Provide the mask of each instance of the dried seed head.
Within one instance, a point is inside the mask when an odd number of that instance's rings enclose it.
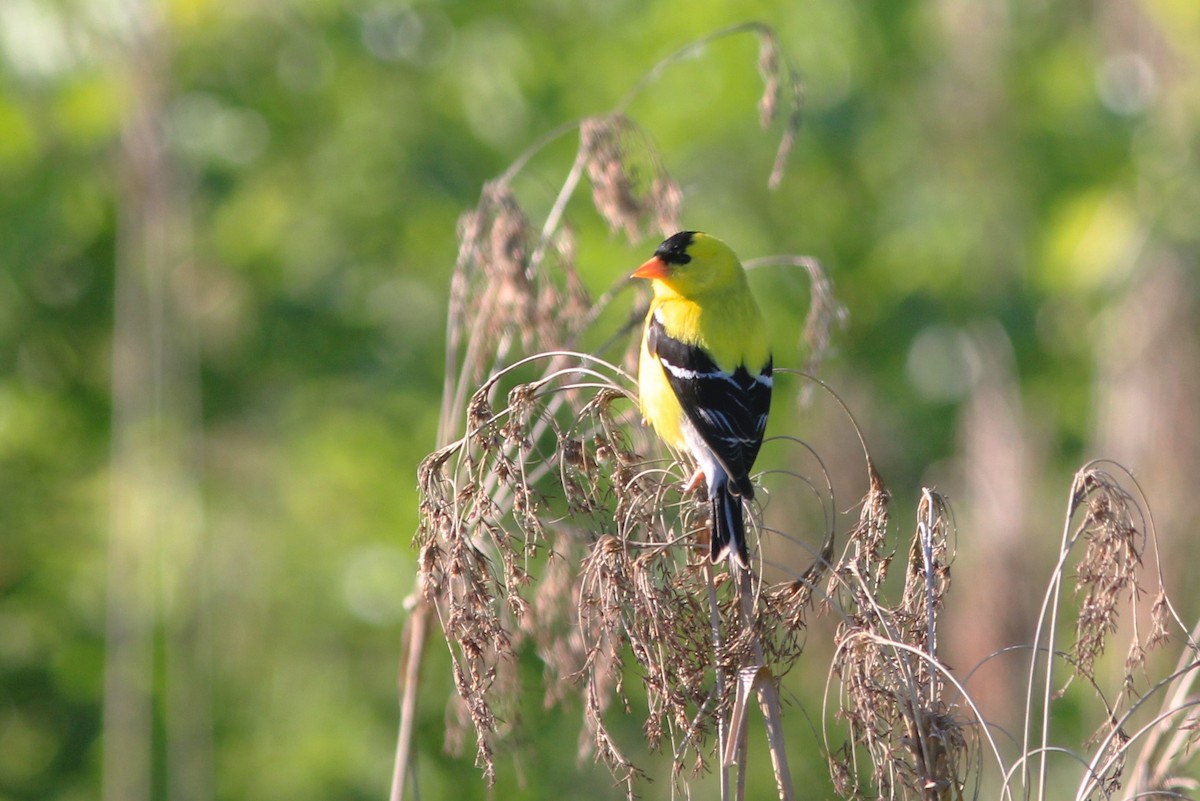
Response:
[[[560,442],[560,453],[565,464],[573,469],[585,472],[592,472],[596,467],[596,463],[586,449],[583,442],[577,439],[567,439]]]
[[[867,464],[869,488],[861,503],[859,521],[849,534],[842,558],[830,577],[828,592],[832,596],[845,586],[852,591],[860,590],[870,593],[885,580],[892,556],[884,551],[890,516],[890,494],[878,473],[872,461],[868,458]],[[861,582],[869,582],[865,587]]]
[[[1141,550],[1144,538],[1135,521],[1138,511],[1132,499],[1112,476],[1099,470],[1089,469],[1078,474],[1072,492],[1072,510],[1084,509],[1084,515],[1076,530],[1074,539],[1086,542],[1085,552],[1076,572],[1076,595],[1082,595],[1076,629],[1076,642],[1073,651],[1075,668],[1080,675],[1092,678],[1096,659],[1104,652],[1108,637],[1116,632],[1120,603],[1125,601],[1134,607],[1141,589],[1137,583],[1137,571],[1141,564]]]
[[[757,67],[764,84],[764,91],[759,102],[760,123],[765,129],[775,117],[779,102],[781,83],[781,55],[778,42],[773,31],[764,28],[759,30],[759,53]]]
[[[480,431],[492,424],[493,416],[493,410],[488,399],[486,390],[476,392],[472,395],[468,409],[468,420],[471,431]]]
[[[844,327],[849,316],[847,308],[837,299],[831,282],[819,261],[805,257],[799,261],[809,274],[810,282],[810,304],[801,339],[808,356],[803,370],[813,374],[818,373],[832,342],[833,329]],[[803,388],[802,400],[806,400],[813,387],[809,384]]]
[[[661,158],[643,131],[623,114],[586,119],[581,125],[581,152],[593,192],[593,203],[613,232],[623,231],[632,243],[642,238],[645,221],[653,220],[665,234],[678,229],[681,197],[678,187],[663,167]]]
[[[680,497],[681,467],[668,462],[645,462],[647,433],[640,427],[630,388],[617,379],[611,388],[592,391],[596,362],[573,374],[561,351],[571,349],[595,311],[576,269],[576,235],[561,219],[559,203],[546,221],[532,223],[509,184],[517,165],[483,190],[478,208],[460,218],[458,265],[452,280],[448,350],[455,361],[440,430],[451,440],[465,421],[467,434],[425,461],[419,471],[422,592],[436,610],[450,646],[460,701],[449,710],[459,733],[474,729],[478,760],[489,783],[494,777],[494,748],[515,715],[517,651],[532,644],[546,665],[548,703],[566,696],[569,686],[583,688],[585,726],[581,736],[628,790],[639,773],[606,730],[605,710],[644,698],[648,709],[643,731],[650,742],[674,748],[676,772],[691,764],[703,769],[715,749],[717,721],[731,712],[732,696],[712,694],[716,671],[732,676],[753,660],[769,675],[782,676],[798,655],[811,584],[757,592],[721,571],[716,576],[695,544],[708,531],[704,498]],[[584,172],[591,183],[593,202],[610,229],[637,241],[655,226],[665,235],[680,229],[682,194],[647,135],[624,115],[615,114],[582,122],[578,159],[568,187]],[[759,111],[765,125],[775,116],[787,86],[797,87],[772,32],[750,25],[760,35],[760,68],[766,87]],[[623,683],[631,659],[645,687],[631,698]],[[546,352],[546,370],[532,380],[538,361],[522,357]],[[826,333],[817,319],[813,342]]]
[[[546,258],[540,259],[535,276],[537,282],[536,301],[533,313],[534,343],[540,350],[555,350],[572,341],[589,318],[592,301],[576,269],[576,248],[574,231],[566,225],[550,236],[548,247],[543,253],[548,253],[554,270],[547,269]]]
[[[683,201],[683,194],[677,183],[665,172],[657,173],[651,183],[648,205],[653,212],[657,228],[665,235],[677,231],[682,227],[681,220]]]
[[[498,184],[490,192],[490,203],[491,221],[488,257],[484,264],[500,282],[511,282],[515,285],[513,291],[520,292],[528,286],[531,229],[530,222],[509,188]]]

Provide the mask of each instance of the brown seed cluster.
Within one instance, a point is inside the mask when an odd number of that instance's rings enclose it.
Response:
[[[1092,681],[1096,661],[1104,652],[1110,636],[1117,633],[1121,604],[1136,605],[1141,589],[1136,580],[1145,543],[1143,528],[1135,525],[1135,517],[1139,512],[1131,497],[1112,476],[1098,469],[1088,469],[1078,474],[1073,489],[1073,505],[1080,518],[1072,540],[1084,542],[1084,554],[1077,568],[1075,592],[1080,599],[1072,661],[1078,674]]]
[[[836,653],[832,669],[841,686],[840,715],[848,724],[849,738],[846,747],[830,752],[831,772],[843,797],[865,797],[857,761],[860,754],[868,756],[870,783],[882,798],[957,798],[970,757],[968,725],[946,691],[946,679],[936,649],[937,616],[949,587],[951,553],[948,543],[952,528],[946,499],[930,489],[923,490],[899,602],[888,604],[885,586],[893,556],[886,547],[889,495],[869,462],[870,487],[859,518],[831,580],[830,596],[844,617],[835,636]]]
[[[664,236],[679,230],[682,207],[682,193],[663,165],[661,157],[650,141],[648,135],[629,118],[620,114],[585,119],[580,126],[581,154],[592,189],[593,202],[612,230],[625,233],[631,242],[636,242],[655,229]]]
[[[587,178],[593,205],[611,229],[632,239],[681,229],[682,194],[647,135],[620,105],[616,111],[580,122],[576,163],[543,222],[535,223],[512,187],[532,153],[483,190],[478,206],[460,219],[458,260],[452,277],[440,446],[420,465],[419,596],[438,619],[451,655],[456,692],[446,709],[447,746],[460,751],[472,736],[486,781],[494,781],[498,753],[519,724],[523,701],[518,666],[533,654],[543,666],[542,704],[581,703],[579,757],[603,760],[631,799],[642,773],[615,735],[614,720],[636,714],[649,746],[671,754],[675,781],[688,794],[688,778],[735,761],[744,766],[746,708],[752,695],[760,702],[781,799],[792,797],[779,719],[782,708],[778,683],[801,659],[814,605],[838,619],[830,673],[846,741],[823,743],[837,792],[844,798],[962,799],[989,729],[967,715],[961,687],[938,657],[938,617],[948,599],[954,528],[949,503],[934,490],[923,490],[903,575],[888,578],[896,553],[889,541],[891,497],[869,456],[860,516],[839,551],[831,522],[826,542],[803,574],[767,581],[768,563],[735,574],[707,562],[707,505],[699,494],[681,491],[692,466],[663,457],[640,420],[630,370],[608,360],[636,338],[626,329],[584,353],[581,342],[623,285],[621,281],[593,300],[576,271],[576,244],[566,214],[576,187]],[[1132,760],[1133,787],[1145,797],[1175,797],[1188,786],[1181,770],[1200,725],[1190,684],[1200,670],[1194,651],[1187,651],[1173,676],[1138,696],[1134,678],[1177,617],[1161,589],[1150,606],[1148,631],[1131,637],[1120,701],[1105,704],[1106,720],[1094,739],[1087,779],[1103,798],[1115,795]],[[1065,549],[1083,545],[1074,574],[1078,611],[1069,658],[1075,675],[1097,686],[1097,664],[1117,630],[1121,607],[1136,607],[1149,529],[1138,504],[1112,475],[1092,465],[1075,478]],[[777,185],[800,120],[802,88],[770,28],[752,23],[718,32],[700,43],[747,30],[759,38],[760,123],[771,125],[784,102],[790,108],[770,184]],[[809,271],[812,301],[803,336],[815,371],[844,312],[820,264],[804,257],[784,257]],[[1165,696],[1160,725],[1130,736],[1129,714],[1156,694]],[[751,534],[764,533],[761,508],[751,509]],[[686,47],[652,70],[647,83],[665,66],[693,53]],[[1146,742],[1143,756],[1130,760],[1138,739]]]
[[[576,385],[583,368],[510,388],[503,408],[494,409],[488,399],[499,387],[490,381],[474,393],[468,407],[468,435],[425,460],[419,475],[422,495],[421,566],[425,599],[434,606],[454,656],[457,700],[448,719],[474,729],[478,760],[490,781],[494,773],[496,747],[516,706],[514,668],[521,650],[532,647],[545,665],[545,703],[583,696],[582,750],[605,761],[631,793],[639,771],[610,733],[611,715],[631,713],[634,702],[624,686],[631,671],[639,677],[644,732],[650,747],[675,753],[677,772],[704,767],[717,751],[714,736],[735,700],[733,680],[716,692],[716,675],[734,677],[748,665],[763,665],[774,676],[784,675],[800,656],[811,586],[792,583],[752,590],[709,565],[701,537],[708,527],[706,504],[696,494],[680,494],[685,477],[679,464],[647,461],[648,438],[639,425],[631,392],[612,374],[607,384],[581,392]],[[600,364],[592,361],[590,378],[600,375]]]

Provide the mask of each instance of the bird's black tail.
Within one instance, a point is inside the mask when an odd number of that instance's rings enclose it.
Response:
[[[749,564],[749,556],[745,535],[743,501],[741,495],[731,492],[729,486],[722,486],[710,499],[710,508],[712,529],[710,558],[713,564],[720,562],[727,556],[743,568],[747,568]]]

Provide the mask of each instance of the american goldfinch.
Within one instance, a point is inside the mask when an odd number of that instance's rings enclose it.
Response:
[[[748,285],[745,270],[727,244],[702,232],[684,231],[667,238],[632,276],[652,280],[653,297],[645,323],[639,362],[639,386],[641,414],[666,444],[689,452],[699,466],[688,487],[697,487],[701,475],[706,480],[711,518],[711,559],[714,564],[728,556],[743,568],[748,565],[742,499],[753,499],[754,491],[749,474],[761,446],[770,406],[773,366],[765,323]]]

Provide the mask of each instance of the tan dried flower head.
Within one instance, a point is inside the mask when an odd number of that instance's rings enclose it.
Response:
[[[1078,615],[1073,660],[1077,673],[1089,679],[1093,678],[1095,662],[1104,652],[1109,636],[1116,632],[1121,604],[1134,608],[1141,591],[1136,579],[1146,541],[1142,530],[1135,522],[1140,512],[1130,496],[1110,474],[1097,469],[1087,469],[1077,474],[1073,491],[1073,507],[1084,511],[1072,540],[1085,542],[1085,552],[1077,569],[1075,593],[1081,598]]]
[[[924,489],[918,512],[917,529],[909,551],[905,582],[899,602],[888,604],[882,585],[891,558],[882,554],[881,524],[886,527],[887,495],[872,467],[870,489],[863,505],[862,517],[835,575],[844,618],[834,638],[837,650],[832,670],[841,687],[841,715],[849,727],[849,743],[831,757],[831,770],[845,784],[858,773],[853,760],[859,751],[869,756],[871,782],[881,797],[925,799],[955,798],[962,789],[965,765],[972,759],[966,724],[947,692],[944,668],[937,659],[937,616],[949,584],[949,508],[944,498],[932,490]],[[845,797],[861,798],[859,786],[852,783]]]
[[[667,172],[660,156],[645,132],[626,116],[615,114],[587,119],[582,122],[580,152],[592,187],[593,203],[614,232],[623,231],[632,243],[640,240],[649,223],[653,223],[663,235],[679,230],[682,195],[677,185]]]

